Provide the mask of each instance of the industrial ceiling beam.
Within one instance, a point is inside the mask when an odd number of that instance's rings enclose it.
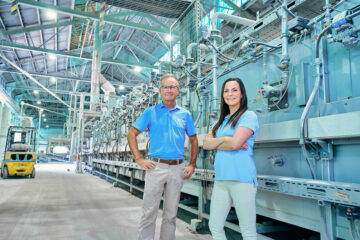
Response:
[[[55,74],[46,74],[40,73],[28,72],[31,76],[36,77],[41,77],[48,78],[55,77],[56,79],[60,79],[74,81],[78,81],[90,83],[92,79],[88,78],[80,78],[68,76],[61,75]],[[124,83],[116,81],[108,81],[111,83],[116,86],[123,85],[121,86],[132,87],[136,84]],[[0,69],[0,72],[7,73],[15,74],[24,75],[24,74],[18,71],[10,69]]]
[[[151,14],[135,11],[122,11],[124,12],[120,12],[112,14],[108,14],[107,16],[113,18],[117,17],[121,17],[125,16],[134,15],[138,16],[145,17],[152,20],[164,28],[170,28],[170,26],[168,26],[162,22],[152,15],[149,15]],[[176,31],[174,35],[179,35],[178,31],[177,33]]]
[[[41,30],[58,27],[71,25],[75,24],[79,24],[83,23],[87,21],[86,19],[76,19],[78,20],[60,22],[56,23],[40,25],[35,26],[31,27],[27,27],[10,30],[2,31],[1,32],[4,36],[21,33],[24,33],[34,31]]]
[[[41,107],[30,104],[23,102],[20,104],[28,106],[35,108],[39,110],[50,112],[54,114],[61,115],[67,117],[67,115],[53,111],[46,108],[45,107]]]
[[[28,90],[32,91],[36,90],[40,92],[48,92],[46,91],[41,88],[25,86],[16,86],[14,87],[8,87],[8,89],[16,90],[14,89],[21,90]],[[75,92],[68,90],[63,90],[49,89],[52,91],[57,94],[62,95],[66,95],[75,93],[79,93],[80,92]],[[87,91],[86,93],[88,93]]]
[[[240,8],[234,3],[230,0],[223,0],[225,3],[231,7],[237,12],[241,14],[242,12],[241,8]]]
[[[80,11],[62,7],[44,3],[35,1],[27,0],[18,0],[19,4],[46,10],[52,10],[57,12],[58,13],[67,15],[74,16],[81,18],[85,18],[97,21],[100,21],[99,12],[92,13]],[[133,28],[138,30],[142,30],[152,32],[168,34],[170,33],[170,29],[164,29],[156,27],[153,27],[146,25],[132,22],[120,20],[113,17],[109,17],[105,16],[104,21],[109,24],[112,24],[126,27]],[[11,0],[5,0],[3,1],[11,2]]]
[[[0,53],[0,57],[9,64],[21,72],[34,82],[39,86],[42,88],[55,98],[59,100],[61,102],[68,107],[70,107],[71,106],[66,103],[54,93],[48,89],[42,84],[34,78],[28,73],[22,69],[10,60],[5,57],[5,56]]]
[[[75,58],[80,59],[91,60],[92,62],[92,56],[88,53],[83,53],[81,57],[79,53],[60,51],[35,47],[18,44],[5,41],[0,41],[0,46],[3,47],[7,47],[15,49],[25,50],[38,52],[45,53],[49,53],[62,56]],[[138,62],[139,63],[118,60],[114,60],[109,58],[102,58],[101,61],[103,63],[108,63],[117,65],[136,66],[152,69],[158,69],[158,67],[150,64]]]
[[[50,99],[36,98],[24,98],[20,100],[25,101],[30,101],[35,102],[40,101],[44,103],[58,103],[60,102],[54,99]],[[71,101],[67,100],[63,100],[68,103]]]

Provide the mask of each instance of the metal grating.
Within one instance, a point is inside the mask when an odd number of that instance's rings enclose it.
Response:
[[[105,4],[136,11],[147,13],[158,16],[161,16],[169,18],[178,18],[184,12],[191,2],[190,0],[107,0]],[[100,0],[93,0],[96,2],[100,2]]]

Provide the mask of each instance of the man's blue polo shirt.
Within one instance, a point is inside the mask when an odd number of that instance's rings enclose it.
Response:
[[[153,157],[169,160],[181,159],[184,158],[184,153],[185,131],[188,136],[196,135],[196,133],[192,117],[189,111],[176,105],[173,109],[167,108],[161,101],[161,103],[146,109],[132,126],[142,132],[147,129],[149,130],[150,144],[149,155]]]

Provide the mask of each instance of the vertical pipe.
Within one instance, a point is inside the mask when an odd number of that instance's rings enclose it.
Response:
[[[75,124],[77,113],[77,95],[74,95],[74,101],[73,114],[73,118],[72,121],[73,119],[72,128],[71,134],[72,133],[75,131]]]
[[[287,25],[288,19],[288,14],[286,10],[287,6],[287,0],[283,0],[282,3],[282,41],[282,54],[283,60],[286,59],[288,59],[288,23]]]
[[[264,73],[263,78],[263,85],[268,85],[267,72],[267,53],[268,52],[264,51],[263,56],[263,75]]]
[[[329,26],[331,23],[331,15],[330,11],[331,9],[331,5],[329,1],[330,0],[325,0],[325,5],[324,7],[326,11],[325,16],[325,22],[326,26]]]
[[[37,151],[38,155],[40,152],[40,148],[39,150],[40,144],[40,133],[41,123],[42,111],[44,110],[40,109],[39,110],[39,114],[38,112],[39,116],[38,131],[38,140],[37,147]]]
[[[72,122],[71,116],[73,109],[73,103],[72,105],[73,101],[72,103],[73,99],[73,95],[71,93],[70,96],[70,105],[69,112],[68,123],[67,130],[67,134],[66,134],[69,139],[71,136],[71,120]]]
[[[189,108],[187,109],[190,109],[190,75],[191,74],[187,73],[187,87],[186,98],[186,102],[185,106]],[[192,71],[191,70],[191,68],[189,64],[187,67],[188,72]]]
[[[216,118],[218,108],[217,103],[217,53],[215,49],[216,47],[216,39],[213,39],[213,43],[214,47],[212,50],[213,55],[212,56],[212,69],[213,81],[212,96],[213,94],[212,111],[214,116],[212,117]]]

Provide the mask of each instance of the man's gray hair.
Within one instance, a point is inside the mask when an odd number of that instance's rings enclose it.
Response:
[[[168,74],[163,74],[165,75],[161,76],[160,82],[161,84],[163,80],[167,78],[173,78],[177,81],[178,81],[177,77],[173,74],[167,73]]]

